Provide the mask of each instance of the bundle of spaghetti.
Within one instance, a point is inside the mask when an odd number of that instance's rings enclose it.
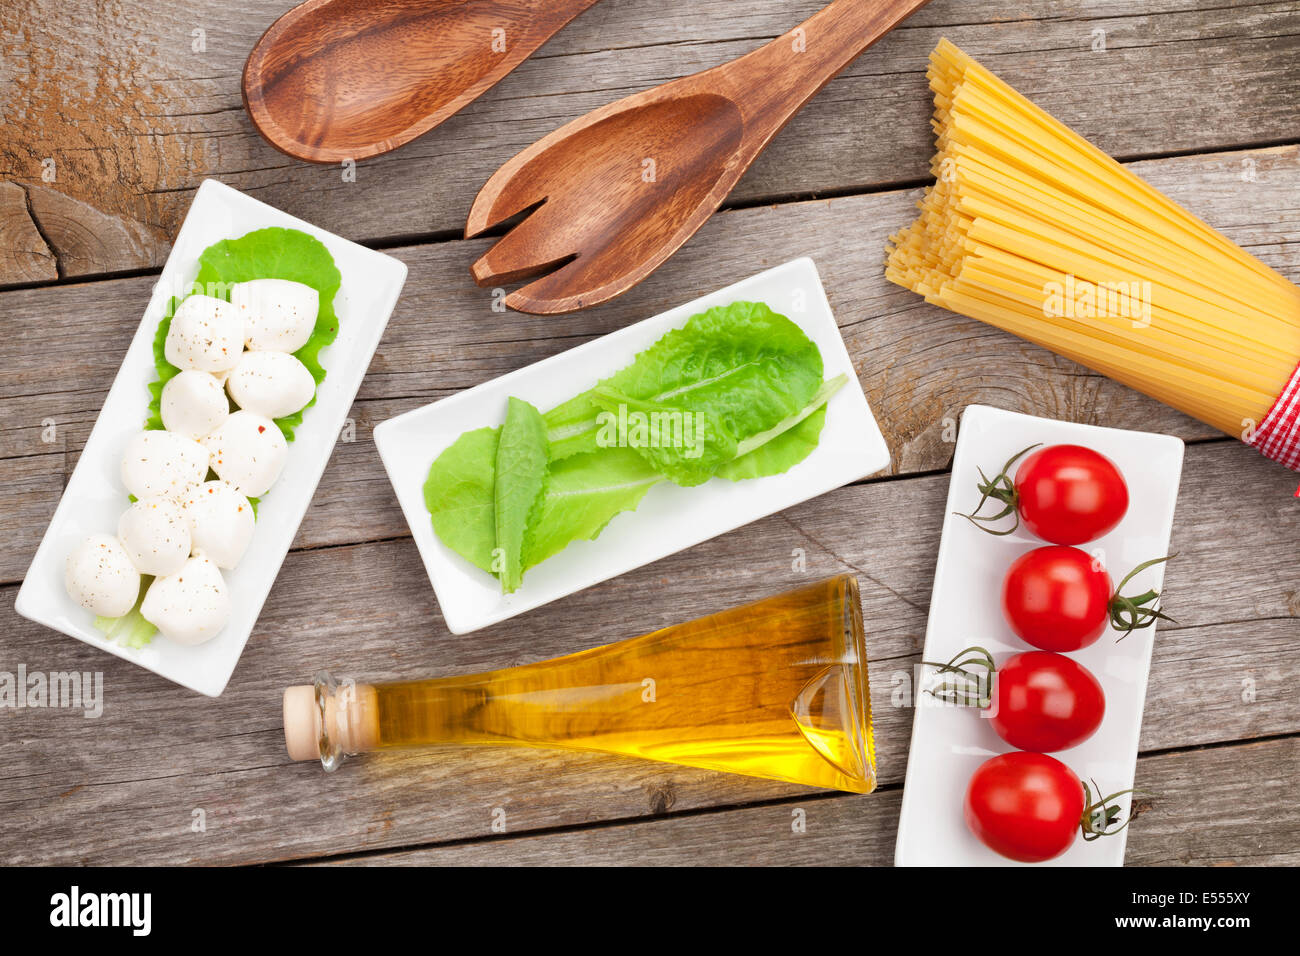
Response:
[[[983,321],[1059,353],[1247,441],[1294,468],[1300,468],[1300,289],[1035,105],[945,39],[932,54],[929,72],[938,148],[931,167],[936,181],[921,200],[918,220],[890,240],[887,278],[924,296],[931,303]]]

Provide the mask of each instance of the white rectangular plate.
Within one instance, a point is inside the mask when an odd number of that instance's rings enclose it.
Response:
[[[140,325],[17,596],[16,609],[21,615],[138,664],[162,676],[208,696],[219,696],[228,682],[308,506],[403,285],[408,270],[402,262],[343,239],[286,214],[214,180],[205,180],[197,191]],[[86,534],[115,532],[120,514],[130,504],[119,474],[121,457],[130,436],[143,426],[149,400],[148,384],[156,379],[152,344],[169,298],[195,279],[200,253],[213,243],[270,226],[298,229],[319,239],[333,256],[343,279],[335,300],[340,329],[335,342],[320,353],[327,375],[292,442],[283,475],[259,505],[255,535],[239,568],[226,573],[234,611],[228,624],[215,638],[195,648],[176,644],[158,634],[149,645],[136,651],[107,639],[93,627],[93,616],[68,598],[63,584],[65,556]]]
[[[1101,558],[1116,583],[1137,564],[1167,554],[1183,459],[1183,442],[1175,437],[1061,422],[975,405],[964,410],[957,443],[930,608],[923,660],[944,661],[971,644],[987,647],[999,663],[1012,653],[1031,649],[1011,633],[1002,616],[1000,595],[1004,574],[1016,557],[1045,543],[1023,529],[1001,538],[981,531],[955,512],[969,513],[978,502],[979,468],[992,477],[1013,454],[1035,443],[1085,445],[1113,460],[1129,485],[1130,503],[1126,516],[1111,533],[1080,547]],[[931,696],[914,691],[915,713],[895,855],[896,865],[1017,865],[986,848],[966,827],[963,816],[964,792],[974,771],[989,757],[1013,750],[976,711],[938,704]],[[1094,645],[1069,655],[1090,670],[1102,684],[1107,702],[1103,723],[1094,736],[1077,747],[1055,755],[1085,780],[1094,780],[1107,794],[1132,788],[1155,627],[1134,632],[1120,642],[1110,629]],[[1089,843],[1080,840],[1048,866],[1119,866],[1123,861],[1128,831]],[[1129,584],[1131,594],[1162,587],[1164,564],[1147,569]],[[1128,815],[1129,797],[1117,801]]]
[[[730,287],[538,363],[380,424],[374,431],[376,444],[419,550],[449,629],[458,635],[491,625],[614,577],[881,470],[889,463],[889,453],[862,391],[812,260],[805,258],[782,265]],[[496,579],[466,561],[437,539],[424,503],[423,488],[431,463],[465,431],[503,423],[509,396],[519,397],[546,411],[624,367],[667,332],[709,308],[742,300],[761,301],[798,324],[822,351],[826,379],[844,373],[850,380],[830,401],[820,445],[808,458],[783,475],[738,482],[717,479],[689,489],[666,482],[651,489],[636,511],[618,515],[594,541],[580,541],[528,572],[519,591],[504,596]]]

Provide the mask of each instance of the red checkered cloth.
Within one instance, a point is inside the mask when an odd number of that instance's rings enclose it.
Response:
[[[1291,378],[1264,419],[1255,429],[1247,442],[1266,456],[1294,470],[1300,471],[1300,365],[1298,365]]]

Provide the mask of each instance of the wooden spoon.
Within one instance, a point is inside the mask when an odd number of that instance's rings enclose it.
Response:
[[[242,88],[245,106],[258,132],[275,148],[295,158],[321,163],[359,160],[388,152],[431,130],[502,79],[560,29],[598,0],[308,0],[277,19],[255,45],[244,68]]]
[[[473,277],[481,287],[543,276],[504,298],[508,307],[535,314],[563,313],[604,302],[632,288],[662,264],[708,220],[753,161],[802,106],[851,61],[928,0],[836,0],[792,32],[732,62],[617,101],[565,125],[515,156],[493,175],[476,198],[466,224],[467,239],[525,210],[533,210],[472,266]]]

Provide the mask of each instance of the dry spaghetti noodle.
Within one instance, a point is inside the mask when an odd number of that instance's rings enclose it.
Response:
[[[986,322],[1062,354],[1251,443],[1294,468],[1300,463],[1300,289],[1030,102],[945,39],[932,54],[929,76],[934,96],[938,148],[932,166],[936,181],[922,200],[920,218],[890,241],[888,279],[925,296],[931,303]]]

